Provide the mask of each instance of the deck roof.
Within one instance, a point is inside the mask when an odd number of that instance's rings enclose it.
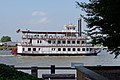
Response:
[[[25,33],[38,34],[70,34],[75,33],[75,34],[79,32],[41,32],[35,31],[31,31],[27,30],[29,31],[22,31],[20,32]]]

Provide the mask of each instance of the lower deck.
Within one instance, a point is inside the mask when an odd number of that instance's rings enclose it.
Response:
[[[28,47],[18,46],[17,49],[17,53],[21,55],[25,55],[36,56],[48,56],[46,55],[51,56],[72,56],[85,55],[89,55],[87,56],[92,55],[97,55],[98,51],[96,48],[88,47]]]

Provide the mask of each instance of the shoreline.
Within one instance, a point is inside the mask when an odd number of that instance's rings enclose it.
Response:
[[[0,51],[3,50],[11,50],[17,47],[15,46],[0,46]]]

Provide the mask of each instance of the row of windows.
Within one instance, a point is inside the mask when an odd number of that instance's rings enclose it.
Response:
[[[57,43],[58,44],[81,44],[79,43],[84,44],[85,42],[86,41],[81,41],[69,40],[65,41],[67,40],[57,40],[59,41],[52,40],[48,40],[48,43],[51,44],[52,43],[53,44]]]
[[[28,51],[33,51],[31,50],[36,51],[38,50],[35,48],[28,48],[27,52]],[[23,51],[25,51],[25,48],[23,48]],[[40,48],[37,49],[40,51]]]
[[[84,44],[86,42],[84,41],[78,41],[70,40],[72,41],[68,40],[67,41],[65,40],[56,40],[58,41],[54,40],[48,40],[48,43],[51,44],[81,44],[79,43]],[[37,40],[38,45],[39,43],[43,43],[42,42],[41,40]]]
[[[42,43],[42,41],[41,40],[37,40],[37,43]]]
[[[93,49],[91,48],[58,48],[57,52],[58,51],[91,51]],[[54,48],[54,50],[55,50],[55,49]]]
[[[91,51],[93,49],[91,48],[51,48],[52,51],[57,51],[55,50],[60,51]],[[37,48],[27,48],[29,49],[26,51],[40,51],[41,49],[42,48],[38,48],[39,49],[37,50]],[[23,48],[23,51],[25,51],[25,48]]]

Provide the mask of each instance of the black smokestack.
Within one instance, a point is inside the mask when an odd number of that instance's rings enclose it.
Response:
[[[78,36],[81,36],[81,22],[82,20],[80,16],[78,19]]]

